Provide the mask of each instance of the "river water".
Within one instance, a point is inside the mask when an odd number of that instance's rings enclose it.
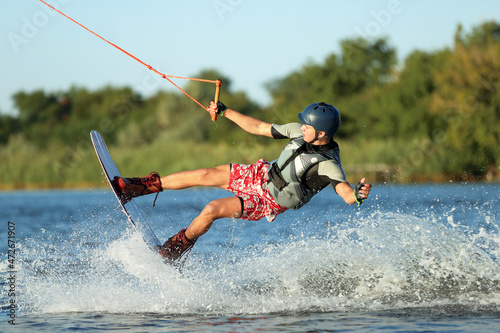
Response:
[[[360,207],[345,205],[332,189],[326,189],[300,210],[286,212],[270,224],[265,220],[255,222],[227,219],[216,221],[209,232],[199,240],[180,271],[162,263],[159,257],[148,249],[126,220],[110,190],[96,189],[73,191],[28,191],[0,192],[0,210],[1,296],[0,331],[81,331],[176,332],[210,331],[225,332],[278,331],[387,331],[496,332],[500,330],[500,184],[459,184],[451,183],[443,185],[396,185],[376,184],[369,199]],[[185,227],[209,201],[230,194],[221,190],[196,189],[161,193],[153,209],[153,196],[138,198],[138,204],[161,241]]]

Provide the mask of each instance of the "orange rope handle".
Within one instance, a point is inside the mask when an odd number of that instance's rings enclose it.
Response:
[[[160,72],[133,55],[99,35],[78,22],[57,9],[42,0],[38,0],[60,14],[78,25],[94,35],[104,41],[121,51],[132,58],[148,68],[150,70],[160,75],[160,76],[168,81],[186,95],[203,108],[206,109],[208,108],[206,107],[190,95],[171,80],[169,78],[183,79],[204,82],[213,83],[217,85],[217,80],[212,80],[193,78],[177,76],[169,75],[164,74]]]

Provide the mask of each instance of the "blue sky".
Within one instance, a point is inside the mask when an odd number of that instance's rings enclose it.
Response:
[[[339,41],[357,36],[372,37],[388,37],[389,42],[396,48],[400,61],[415,49],[429,51],[451,47],[456,26],[461,23],[467,31],[486,20],[500,20],[500,0],[459,1],[401,0],[367,1],[354,0],[348,1],[320,0],[299,1],[291,0],[188,0],[182,1],[138,0],[45,0],[50,4],[165,74],[184,76],[194,75],[203,69],[215,68],[232,80],[234,90],[244,90],[255,102],[265,105],[271,102],[264,85],[270,81],[285,76],[308,62],[322,62],[330,53],[339,53]],[[72,85],[95,89],[108,84],[132,87],[146,97],[162,89],[171,90],[172,86],[142,65],[44,5],[38,0],[2,0],[0,4],[0,74],[0,111],[7,114],[13,111],[11,96],[21,90],[29,92],[39,88],[48,91],[66,90]],[[175,80],[182,85],[183,81]]]

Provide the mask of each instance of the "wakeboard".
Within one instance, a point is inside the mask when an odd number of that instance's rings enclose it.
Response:
[[[153,251],[157,253],[161,244],[158,238],[150,227],[145,218],[134,201],[134,199],[126,200],[121,196],[119,191],[115,187],[114,180],[115,176],[122,177],[112,158],[108,150],[105,142],[101,135],[96,131],[92,131],[90,134],[94,148],[105,175],[128,220],[142,237],[149,248]]]

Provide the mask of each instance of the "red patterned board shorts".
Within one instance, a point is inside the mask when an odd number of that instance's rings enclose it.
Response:
[[[232,164],[228,190],[243,200],[243,210],[240,218],[246,220],[256,221],[266,217],[270,223],[276,218],[278,214],[282,213],[288,209],[277,204],[267,188],[266,178],[266,174],[270,164],[261,158],[254,164]]]

